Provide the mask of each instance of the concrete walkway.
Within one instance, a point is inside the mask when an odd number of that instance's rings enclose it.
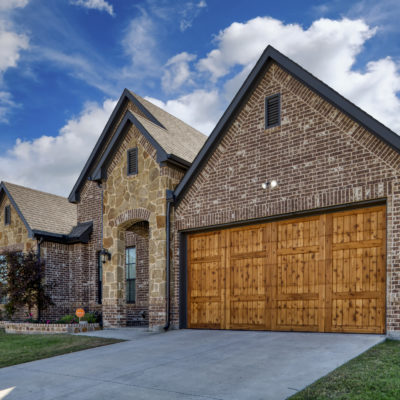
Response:
[[[5,368],[0,370],[0,399],[38,400],[59,399],[121,399],[150,400],[191,399],[237,400],[252,399],[285,399],[342,364],[383,340],[383,336],[363,335],[263,332],[212,331],[182,330],[159,334],[141,334],[130,341]]]

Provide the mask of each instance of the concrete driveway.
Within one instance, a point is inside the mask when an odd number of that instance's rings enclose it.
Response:
[[[173,399],[241,399],[284,399],[381,341],[385,337],[374,335],[358,335],[302,333],[181,330],[161,334],[141,335],[131,341],[0,369],[0,399],[40,400],[55,399],[136,399],[166,400]]]

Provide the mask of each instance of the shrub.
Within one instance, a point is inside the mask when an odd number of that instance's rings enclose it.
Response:
[[[80,319],[83,321],[87,321],[89,323],[94,323],[98,322],[98,317],[95,313],[91,312],[87,312],[84,317]]]
[[[64,316],[57,321],[57,323],[64,324],[78,323],[79,321],[77,317],[71,314]]]
[[[38,311],[38,319],[41,320],[41,312],[49,306],[54,304],[51,298],[48,294],[51,285],[45,284],[43,278],[45,275],[45,265],[35,252],[31,251],[25,254],[17,251],[9,252],[3,254],[0,260],[0,265],[1,297],[6,296],[7,302],[5,309],[7,315],[10,319],[18,308],[28,307],[29,310],[36,307]]]

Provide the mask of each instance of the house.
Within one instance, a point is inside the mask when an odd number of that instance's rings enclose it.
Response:
[[[89,289],[90,279],[83,267],[84,254],[86,254],[86,247],[92,232],[92,222],[80,224],[77,217],[77,206],[69,202],[66,198],[34,190],[9,183],[2,182],[0,186],[0,248],[2,252],[9,251],[39,251],[46,262],[46,283],[53,288],[52,299],[55,305],[47,311],[46,317],[54,319],[69,312],[70,308],[85,302],[85,292]],[[16,316],[22,319],[26,310],[21,310]],[[86,282],[79,283],[78,279]]]
[[[69,269],[81,274],[79,280],[88,292],[81,305],[102,310],[105,325],[114,326],[143,323],[154,329],[171,327],[190,328],[385,333],[395,336],[400,330],[399,276],[399,199],[400,138],[394,133],[269,45],[208,138],[134,93],[124,92],[69,197],[69,201],[77,206],[77,225],[92,226],[89,242],[70,245]],[[82,258],[73,254],[72,246],[82,246]]]

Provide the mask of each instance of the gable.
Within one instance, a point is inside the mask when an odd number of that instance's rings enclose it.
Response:
[[[80,192],[88,179],[95,180],[105,179],[105,172],[125,134],[133,124],[141,132],[157,151],[157,162],[177,165],[186,170],[205,140],[205,136],[193,128],[137,95],[125,89],[120,99],[78,179],[69,197],[70,202],[79,202]]]
[[[347,118],[346,123],[356,122],[360,128],[365,129],[396,152],[400,153],[400,137],[392,131],[350,102],[298,65],[270,46],[268,46],[258,61],[211,134],[186,174],[175,191],[176,204],[179,204],[185,193],[197,179],[196,178],[205,166],[216,149],[228,129],[232,129],[232,125],[237,118],[238,113],[245,107],[249,94],[253,91],[272,63],[277,64],[290,79],[294,79],[295,90],[317,94],[314,98],[315,108],[322,107],[330,108],[334,115],[339,115]]]
[[[29,235],[28,230],[24,223],[21,219],[17,211],[14,207],[8,196],[3,192],[0,196],[0,249],[4,248],[9,249],[16,249],[23,250],[25,244],[28,240]],[[11,222],[9,225],[5,225],[4,217],[5,215],[5,207],[9,206],[11,211]]]
[[[391,182],[396,176],[400,167],[400,156],[395,150],[299,81],[273,61],[247,96],[246,101],[238,111],[211,154],[177,205],[178,225],[182,230],[191,221],[192,226],[205,226],[210,220],[214,224],[257,218],[261,215],[274,215],[347,202],[384,198],[391,192]],[[265,98],[278,93],[281,98],[281,125],[265,129]],[[277,189],[267,191],[262,189],[261,184],[274,178],[279,184]]]

